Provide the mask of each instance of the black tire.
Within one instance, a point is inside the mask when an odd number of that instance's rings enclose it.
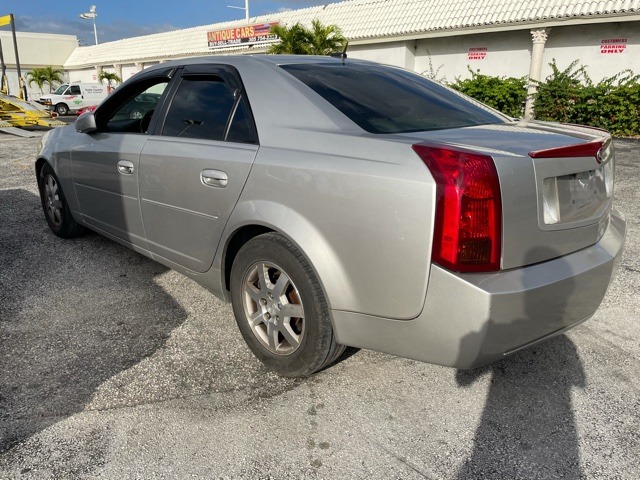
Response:
[[[56,111],[59,116],[64,116],[68,115],[69,111],[69,109],[67,105],[63,103],[59,103],[61,104],[57,104],[55,108]]]
[[[305,258],[290,241],[276,233],[267,233],[254,238],[246,243],[239,251],[232,266],[230,283],[231,297],[236,321],[245,341],[256,357],[269,369],[285,377],[306,377],[332,364],[344,351],[345,347],[336,342],[325,297],[315,273]],[[264,286],[259,278],[261,270],[265,279]],[[294,313],[301,313],[302,317],[294,317]]]
[[[78,236],[85,232],[85,228],[76,222],[72,215],[67,201],[59,181],[51,166],[46,162],[41,169],[38,178],[38,183],[42,207],[48,224],[53,233],[62,238],[67,239],[73,238]]]

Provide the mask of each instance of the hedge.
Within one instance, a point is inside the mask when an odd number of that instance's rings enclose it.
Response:
[[[595,83],[587,75],[585,67],[579,65],[576,60],[564,70],[560,70],[554,59],[550,64],[552,72],[544,81],[539,83],[534,105],[535,119],[589,125],[606,129],[616,136],[640,136],[640,76],[629,70],[624,71]],[[470,70],[472,78],[463,80],[458,78],[450,86],[513,117],[521,117],[526,97],[526,78],[502,77],[488,76]]]

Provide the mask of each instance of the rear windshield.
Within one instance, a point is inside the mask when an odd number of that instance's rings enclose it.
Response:
[[[366,131],[373,133],[400,133],[455,128],[490,124],[505,123],[508,118],[489,108],[465,98],[456,92],[416,74],[393,67],[352,63],[344,63],[322,64],[294,64],[280,66],[286,71],[308,86]]]

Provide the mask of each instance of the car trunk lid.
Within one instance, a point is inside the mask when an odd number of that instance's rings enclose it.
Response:
[[[597,242],[607,228],[613,193],[613,148],[609,135],[601,130],[569,125],[519,121],[508,124],[490,125],[405,134],[414,141],[453,146],[490,155],[494,160],[500,183],[502,199],[502,252],[501,269],[509,269],[540,262],[585,248]]]

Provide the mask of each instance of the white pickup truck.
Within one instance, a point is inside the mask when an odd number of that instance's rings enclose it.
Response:
[[[80,108],[99,104],[108,95],[107,86],[97,83],[65,83],[58,88],[53,94],[42,95],[38,102],[42,104],[49,110],[53,110],[59,115],[63,116],[75,111]]]

